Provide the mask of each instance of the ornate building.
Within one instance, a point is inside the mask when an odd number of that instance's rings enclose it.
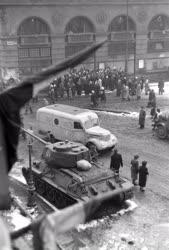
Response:
[[[24,0],[20,1],[14,0],[0,0],[0,64],[2,71],[9,69],[16,70],[22,75],[27,75],[36,72],[49,65],[60,61],[72,55],[87,46],[107,38],[108,43],[84,63],[88,67],[96,67],[105,65],[125,69],[130,73],[167,73],[169,64],[169,0],[68,0]]]

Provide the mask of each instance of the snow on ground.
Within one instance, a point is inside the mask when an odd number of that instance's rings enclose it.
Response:
[[[22,164],[20,162],[16,162],[12,169],[12,170],[9,175],[10,176],[11,176],[20,182],[24,184],[26,184],[26,181],[22,174],[22,169],[21,171],[22,167]]]
[[[21,215],[19,210],[17,209],[16,208],[13,212],[12,214],[11,212],[11,222],[15,229],[16,230],[18,230],[24,227],[25,227],[30,224],[30,219],[25,217]]]
[[[137,112],[123,113],[124,112],[120,113],[115,112],[111,111],[113,112],[101,111],[95,111],[96,113],[101,114],[109,115],[114,116],[125,117],[129,117],[135,119],[137,119],[139,115],[139,113]]]
[[[122,209],[115,214],[112,215],[112,217],[122,216],[123,215],[130,212],[134,211],[138,206],[133,200],[126,200],[126,203],[128,207],[126,209]],[[85,230],[89,228],[93,228],[97,227],[100,223],[104,223],[105,219],[106,218],[101,218],[103,219],[95,220],[94,220],[89,223],[79,225],[77,229],[79,232]]]

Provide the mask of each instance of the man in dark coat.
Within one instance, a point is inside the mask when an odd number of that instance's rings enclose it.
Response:
[[[111,157],[110,165],[110,169],[114,171],[114,172],[119,174],[119,170],[120,166],[123,167],[123,163],[122,156],[123,155],[119,154],[117,149],[115,149],[114,152]]]
[[[143,129],[145,125],[146,111],[145,112],[144,107],[141,107],[141,109],[139,113],[139,124],[141,129]]]
[[[100,92],[100,101],[106,103],[106,96],[104,87],[101,87]]]
[[[164,92],[164,81],[165,80],[161,79],[158,84],[159,91],[159,95],[162,95]]]
[[[97,107],[98,105],[98,99],[96,94],[94,90],[92,90],[91,97],[91,104],[93,107]]]
[[[142,166],[140,166],[139,171],[139,183],[140,189],[141,191],[145,191],[145,188],[147,180],[147,175],[149,175],[148,168],[146,167],[147,163],[147,161],[143,161],[142,164]]]

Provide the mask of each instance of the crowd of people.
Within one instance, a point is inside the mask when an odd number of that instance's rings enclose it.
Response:
[[[129,75],[127,76],[125,72],[121,70],[117,70],[116,68],[110,69],[112,68],[108,67],[104,69],[92,70],[82,68],[79,70],[73,69],[68,73],[61,77],[56,78],[53,82],[50,83],[49,91],[49,95],[51,103],[55,103],[59,98],[63,98],[65,94],[68,99],[77,96],[93,94],[94,98],[91,98],[91,102],[93,105],[97,105],[99,99],[104,102],[106,102],[105,94],[105,90],[109,90],[111,91],[116,90],[116,96],[121,98],[123,100],[130,100],[135,95],[137,100],[141,99],[141,93],[145,87],[145,93],[148,94],[149,88],[149,81],[144,76],[138,77],[134,77]]]
[[[99,103],[106,103],[106,96],[105,91],[111,91],[115,90],[117,98],[118,96],[123,101],[129,101],[133,99],[140,100],[143,92],[147,95],[149,95],[148,107],[155,108],[156,103],[156,99],[154,91],[150,89],[149,80],[144,76],[139,76],[127,75],[124,71],[120,69],[107,67],[104,69],[90,70],[82,67],[78,70],[74,68],[67,73],[54,79],[49,85],[48,98],[45,98],[45,103],[49,104],[53,104],[66,96],[67,99],[71,99],[77,96],[89,95],[91,96],[90,100],[93,107],[99,106]],[[2,82],[0,91],[3,91],[11,86],[16,86],[17,83],[16,80],[11,77],[6,83]],[[164,80],[160,79],[158,83],[159,95],[162,95],[164,92]],[[31,105],[29,101],[25,108],[25,113],[31,111]],[[37,97],[33,98],[32,102],[37,102]]]

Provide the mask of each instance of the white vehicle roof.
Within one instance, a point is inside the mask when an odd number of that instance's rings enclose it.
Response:
[[[44,107],[43,107],[37,110],[37,114],[40,113],[48,113],[54,114],[60,117],[72,119],[71,120],[85,121],[84,122],[89,119],[97,119],[98,117],[96,113],[87,109],[83,109],[76,107],[67,105],[57,104],[53,104],[55,105],[51,105]]]

